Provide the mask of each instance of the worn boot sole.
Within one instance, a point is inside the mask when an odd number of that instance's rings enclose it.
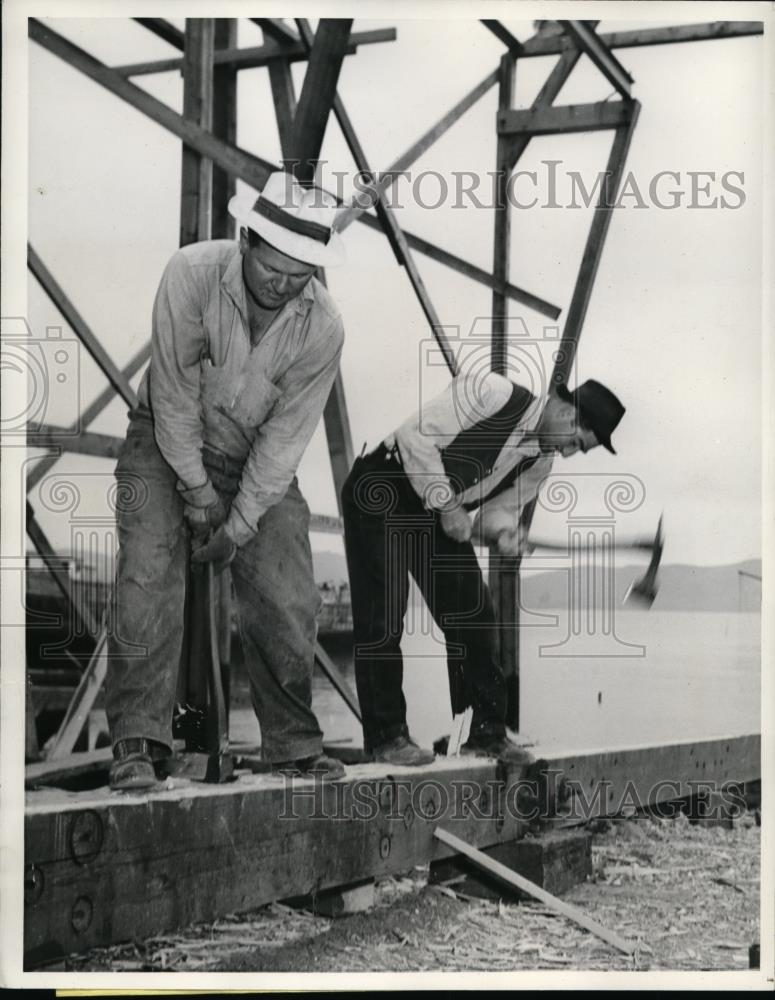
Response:
[[[113,762],[110,771],[110,786],[113,791],[128,791],[143,790],[154,787],[158,784],[153,764],[149,757],[138,755]]]

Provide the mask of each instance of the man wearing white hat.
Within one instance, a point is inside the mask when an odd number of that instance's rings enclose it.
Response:
[[[322,190],[302,187],[290,174],[272,173],[261,195],[237,195],[229,203],[229,212],[241,225],[239,241],[217,240],[188,245],[175,253],[166,268],[154,302],[151,363],[143,378],[117,466],[119,552],[117,590],[106,689],[106,705],[114,753],[110,785],[119,789],[148,787],[155,782],[154,761],[171,753],[171,727],[182,642],[187,558],[212,563],[217,571],[231,565],[252,700],[261,726],[263,754],[277,769],[330,779],[343,776],[342,764],[322,754],[322,733],[311,708],[311,680],[319,594],[314,581],[308,532],[309,511],[295,480],[296,469],[319,420],[337,372],[343,343],[342,316],[324,286],[313,277],[315,267],[340,265],[345,257],[341,237],[331,230],[337,203]]]

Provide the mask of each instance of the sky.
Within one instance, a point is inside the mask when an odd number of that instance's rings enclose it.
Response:
[[[761,552],[762,200],[763,48],[760,36],[618,51],[618,57],[634,78],[633,94],[643,105],[626,166],[644,199],[629,196],[614,213],[570,384],[594,377],[615,389],[628,411],[614,438],[617,457],[602,450],[555,463],[555,472],[582,485],[588,506],[574,515],[609,516],[601,495],[611,481],[624,478],[643,498],[637,509],[616,514],[619,536],[648,533],[664,511],[668,562],[716,564],[758,557]],[[164,265],[178,245],[180,144],[176,138],[34,43],[29,43],[29,240],[118,364],[124,366],[150,335],[151,305]],[[448,380],[443,366],[426,364],[430,331],[407,279],[382,236],[355,224],[345,234],[349,262],[326,275],[347,330],[342,369],[355,451],[375,444]],[[373,169],[383,170],[497,64],[504,46],[475,19],[402,18],[356,20],[354,30],[393,26],[398,40],[364,47],[345,61],[338,88]],[[578,171],[588,189],[607,161],[611,132],[533,139],[518,169],[536,172],[538,205],[512,212],[510,280],[563,308],[556,323],[512,301],[509,329],[528,334],[521,355],[530,373],[549,370],[553,337],[562,329],[592,211],[570,207],[570,171]],[[495,87],[411,168],[431,173],[415,191],[430,205],[441,182],[454,191],[456,171],[484,176],[495,167]],[[397,217],[403,227],[491,271],[494,211],[487,207],[424,207],[405,185]],[[51,19],[52,27],[105,63],[115,65],[176,55],[172,48],[127,18]],[[441,321],[455,339],[488,337],[492,293],[484,287],[417,254],[418,266]],[[239,75],[238,145],[277,163],[280,153],[267,69],[251,69]],[[300,467],[300,483],[314,513],[337,513],[322,422]],[[45,421],[65,425],[105,387],[104,378],[81,350],[79,395],[52,392]],[[96,518],[111,480],[111,462],[69,455],[53,471],[85,483],[83,512],[92,504]],[[582,59],[555,104],[581,103],[608,99],[613,88],[588,60]],[[525,60],[517,67],[515,107],[528,107],[555,61],[549,57]],[[331,170],[352,171],[352,162],[337,125],[330,120],[322,152],[324,182],[333,185]],[[35,336],[64,322],[31,276],[27,312]],[[180,75],[136,77],[135,82],[179,111],[183,94]],[[38,499],[41,520],[56,546],[67,546],[72,520]],[[127,407],[116,399],[89,429],[123,436]],[[568,514],[538,508],[534,534],[565,538]],[[671,189],[684,192],[678,208],[659,208],[649,194],[649,183],[660,170],[679,173],[660,182],[659,197],[669,203]],[[598,31],[703,20],[703,15],[646,21],[601,21]],[[718,198],[715,208],[692,207],[692,172],[711,172],[709,196],[698,191],[697,204]],[[547,161],[557,161],[557,207],[547,207]],[[261,30],[243,19],[238,43],[260,45]],[[522,41],[533,33],[530,21],[505,21]],[[338,539],[319,535],[312,541],[318,548],[336,549]],[[527,173],[516,190],[525,203],[532,195]],[[304,64],[293,67],[297,94],[303,82]],[[722,186],[725,173],[742,195]]]

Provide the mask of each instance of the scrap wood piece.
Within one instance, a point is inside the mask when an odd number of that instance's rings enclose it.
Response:
[[[510,885],[536,898],[560,914],[570,919],[626,954],[632,955],[638,946],[636,942],[628,941],[591,918],[575,907],[558,898],[459,838],[440,827],[435,827],[433,834],[436,839],[467,857],[479,867]]]

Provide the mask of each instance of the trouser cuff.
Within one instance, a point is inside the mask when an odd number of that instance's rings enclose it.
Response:
[[[406,722],[374,731],[368,736],[364,730],[364,748],[365,752],[370,753],[376,749],[402,736],[409,737],[409,732]]]
[[[149,723],[145,720],[135,720],[127,718],[122,718],[111,731],[111,744],[114,749],[117,741],[134,738],[143,738],[154,741],[164,746],[170,754],[173,750],[173,744],[170,729]]]
[[[284,743],[276,740],[262,742],[262,758],[271,763],[277,763],[289,761],[295,761],[322,754],[322,736],[288,743]]]

